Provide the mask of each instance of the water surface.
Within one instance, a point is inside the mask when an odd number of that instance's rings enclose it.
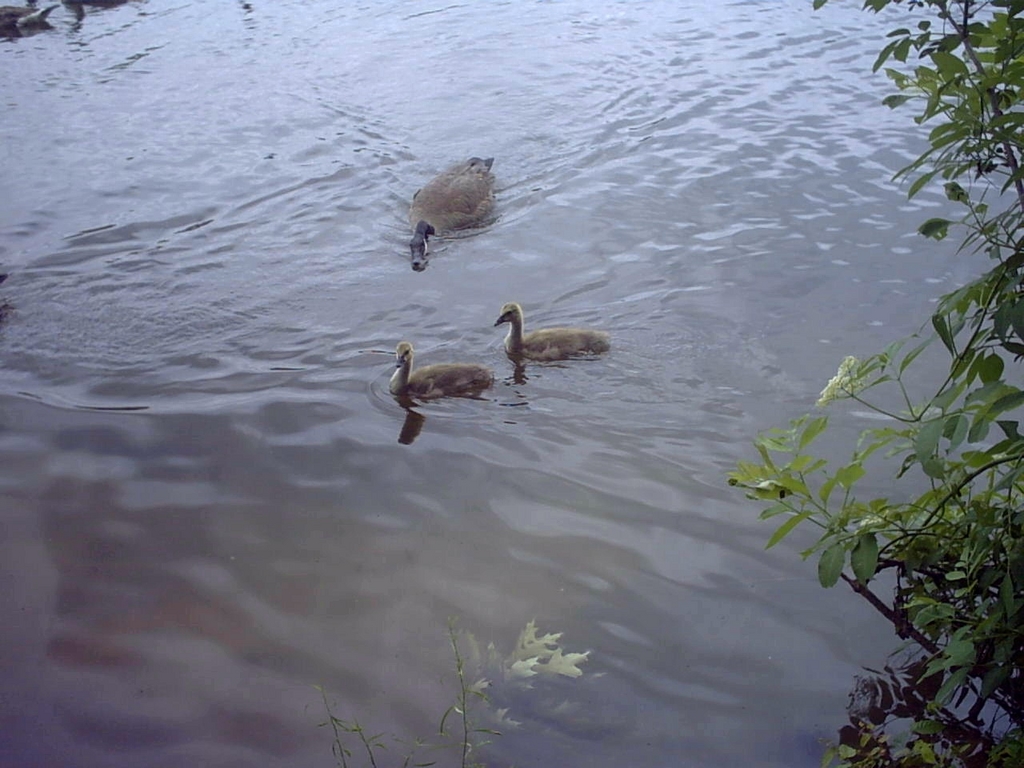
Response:
[[[922,149],[910,115],[879,106],[887,86],[868,69],[893,19],[783,2],[368,4],[136,2],[53,15],[54,31],[0,43],[3,71],[0,270],[12,273],[0,293],[15,309],[0,334],[0,485],[2,489],[3,747],[8,765],[332,765],[316,684],[325,686],[338,712],[386,733],[429,735],[454,693],[447,620],[507,651],[528,620],[563,634],[566,650],[590,650],[583,677],[510,699],[520,726],[491,746],[493,765],[817,766],[820,740],[841,726],[853,674],[894,646],[890,629],[848,593],[818,589],[813,568],[794,555],[806,538],[764,551],[771,530],[723,479],[756,433],[808,408],[839,360],[916,329],[934,297],[967,275],[965,261],[912,235],[943,203],[926,191],[910,204],[889,177]],[[425,273],[409,269],[405,217],[410,196],[433,174],[466,155],[495,156],[499,219],[486,230],[440,241]],[[497,310],[510,299],[524,304],[528,325],[582,324],[610,331],[614,349],[603,358],[514,368],[502,352]],[[413,341],[419,362],[482,361],[498,372],[487,396],[404,409],[386,392],[396,342]]]

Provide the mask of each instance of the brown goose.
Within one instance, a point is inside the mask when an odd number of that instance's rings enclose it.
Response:
[[[467,228],[483,223],[493,209],[493,193],[494,177],[490,170],[494,159],[473,157],[468,160],[453,166],[434,178],[414,195],[409,215],[409,221],[414,233],[410,245],[413,270],[421,271],[427,266],[428,237],[442,232]]]
[[[46,17],[59,5],[55,4],[39,10],[24,6],[0,6],[0,35],[11,36],[18,36],[24,31],[35,29],[46,29],[51,28]]]
[[[494,326],[509,322],[510,328],[504,342],[506,352],[511,356],[521,357],[541,361],[558,360],[580,355],[605,353],[610,347],[610,338],[607,332],[578,328],[547,328],[523,334],[523,312],[519,303],[509,302],[502,307]]]
[[[435,364],[412,371],[414,354],[412,344],[404,340],[396,346],[396,370],[390,379],[389,390],[393,395],[429,399],[450,396],[471,395],[489,387],[493,381],[493,372],[487,366],[471,363]]]

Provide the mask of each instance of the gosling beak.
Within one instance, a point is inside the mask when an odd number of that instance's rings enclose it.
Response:
[[[494,325],[495,327],[507,322],[507,319],[505,315],[502,315],[495,321]]]
[[[395,368],[401,368],[403,364],[403,360],[399,357],[396,361]]]

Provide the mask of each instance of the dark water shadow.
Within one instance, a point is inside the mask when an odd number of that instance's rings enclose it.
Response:
[[[81,30],[82,23],[87,15],[107,9],[126,4],[132,0],[62,0],[64,7],[74,15],[75,22],[72,26],[72,30],[76,32]],[[87,14],[86,8],[89,9]]]
[[[871,755],[888,752],[888,744],[906,738],[904,749],[913,754],[915,743],[922,742],[922,747],[942,755],[958,754],[967,768],[981,768],[1005,763],[989,761],[1014,715],[988,699],[978,696],[976,691],[962,688],[945,707],[935,707],[935,700],[945,680],[944,672],[928,673],[930,657],[918,654],[896,656],[880,670],[865,668],[866,674],[856,676],[847,707],[850,722],[839,730],[838,743],[852,752],[853,760],[869,760]],[[925,722],[941,724],[941,728],[907,733],[908,724]]]
[[[402,404],[406,411],[406,415],[398,438],[398,443],[405,445],[411,445],[419,435],[426,421],[426,417],[414,410],[413,411],[411,400],[408,405]]]

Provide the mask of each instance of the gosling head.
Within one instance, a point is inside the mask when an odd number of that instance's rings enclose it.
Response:
[[[411,264],[414,271],[423,271],[427,266],[428,239],[436,233],[434,227],[425,221],[420,221],[417,225],[412,239],[410,243],[411,257]]]
[[[521,323],[522,315],[522,310],[519,304],[514,302],[509,302],[504,304],[497,319],[494,324],[496,326],[506,323],[511,323],[517,320]]]
[[[396,348],[396,368],[401,368],[405,364],[407,360],[411,358],[413,354],[413,346],[408,341],[401,341]]]

